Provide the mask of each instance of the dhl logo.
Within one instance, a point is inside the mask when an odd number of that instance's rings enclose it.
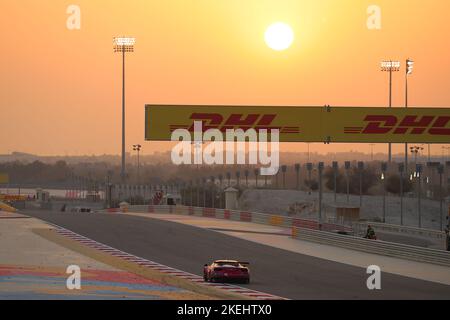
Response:
[[[344,127],[344,133],[349,134],[354,134],[381,135],[385,134],[406,135],[420,135],[427,134],[437,136],[446,136],[450,135],[450,116],[427,116],[407,115],[402,118],[392,115],[367,115],[363,121],[367,123],[365,126]],[[301,134],[300,127],[284,126],[275,126],[273,124],[277,116],[276,114],[232,114],[226,117],[219,113],[194,113],[190,115],[191,124],[179,125],[170,125],[170,131],[172,132],[178,129],[185,129],[194,133],[194,121],[198,121],[202,122],[203,132],[212,129],[217,129],[221,131],[241,129],[245,131],[251,129],[260,130],[265,129],[269,131],[277,128],[281,134]]]
[[[226,132],[226,130],[241,129],[245,131],[251,129],[255,129],[256,131],[265,129],[269,132],[272,130],[277,129],[284,134],[300,134],[300,127],[276,126],[272,125],[277,115],[275,114],[250,114],[246,115],[242,114],[232,114],[225,119],[221,114],[215,113],[193,113],[190,117],[192,124],[188,125],[170,125],[170,131],[172,132],[178,129],[186,129],[191,132],[194,132],[194,126],[193,122],[196,121],[202,122],[203,131],[206,131],[210,129],[217,129],[222,132]]]
[[[450,135],[450,127],[448,127],[450,120],[450,116],[420,116],[408,115],[401,119],[398,118],[392,115],[369,115],[363,120],[366,122],[370,122],[364,127],[345,127],[343,132],[350,134],[375,134],[418,135],[427,134],[441,136],[446,135]]]

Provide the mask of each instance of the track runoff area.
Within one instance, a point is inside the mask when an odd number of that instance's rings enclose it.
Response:
[[[138,216],[130,214],[100,213],[70,213],[35,211],[26,214],[48,222],[58,227],[58,233],[80,242],[88,246],[138,264],[190,280],[203,286],[203,265],[217,259],[236,259],[250,262],[251,284],[225,285],[218,283],[207,284],[224,290],[241,294],[253,299],[272,301],[282,299],[294,300],[315,299],[343,299],[347,300],[358,299],[450,299],[450,286],[441,283],[428,281],[382,272],[382,290],[369,290],[366,282],[370,275],[365,268],[337,262],[251,241],[205,228],[148,216]],[[366,266],[380,263],[378,259],[370,258]]]

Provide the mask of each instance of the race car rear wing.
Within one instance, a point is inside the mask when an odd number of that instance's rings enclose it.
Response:
[[[248,262],[241,262],[240,260],[239,264],[241,264],[241,265],[246,267],[250,265],[250,263]]]

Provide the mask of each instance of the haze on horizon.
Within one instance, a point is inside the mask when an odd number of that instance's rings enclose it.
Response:
[[[81,7],[81,30],[68,30],[66,26],[68,2],[62,1],[4,0],[0,3],[2,39],[7,48],[0,53],[0,106],[2,116],[0,154],[18,151],[42,155],[119,154],[121,127],[121,60],[112,50],[112,37],[120,35],[131,35],[137,39],[135,52],[127,57],[127,145],[130,153],[132,144],[142,143],[144,154],[171,149],[171,143],[144,142],[144,107],[145,103],[162,104],[315,105],[348,106],[386,106],[388,101],[388,77],[379,68],[380,60],[392,58],[402,61],[402,72],[394,74],[394,107],[404,107],[404,60],[411,57],[415,62],[414,74],[410,78],[410,105],[415,106],[450,106],[448,79],[450,72],[450,45],[447,40],[450,28],[447,22],[450,3],[444,0],[421,1],[417,0],[378,1],[354,0],[289,1],[263,0],[196,1],[191,3],[183,0],[157,1],[131,0],[126,2],[77,0],[72,3]],[[267,47],[264,40],[265,29],[274,21],[282,21],[292,26],[296,39],[288,51],[276,52]],[[371,153],[370,145],[311,144],[311,152],[332,152],[356,150]],[[367,9],[372,3],[382,8],[382,30],[370,30],[366,27]],[[307,144],[282,144],[282,151],[307,151]],[[387,152],[386,145],[375,145],[374,152]],[[432,152],[438,156],[442,153],[441,146],[433,146]],[[403,151],[402,144],[393,148],[394,154]]]

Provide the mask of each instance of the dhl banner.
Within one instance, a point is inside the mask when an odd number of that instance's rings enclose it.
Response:
[[[203,130],[218,129],[225,133],[229,129],[255,129],[258,133],[258,129],[278,129],[280,133],[280,142],[310,142],[345,143],[450,143],[450,108],[406,108],[350,107],[300,107],[238,106],[191,106],[169,105],[146,105],[145,122],[145,139],[151,141],[170,141],[172,132],[177,129],[185,129],[194,133],[194,121],[202,122]]]

